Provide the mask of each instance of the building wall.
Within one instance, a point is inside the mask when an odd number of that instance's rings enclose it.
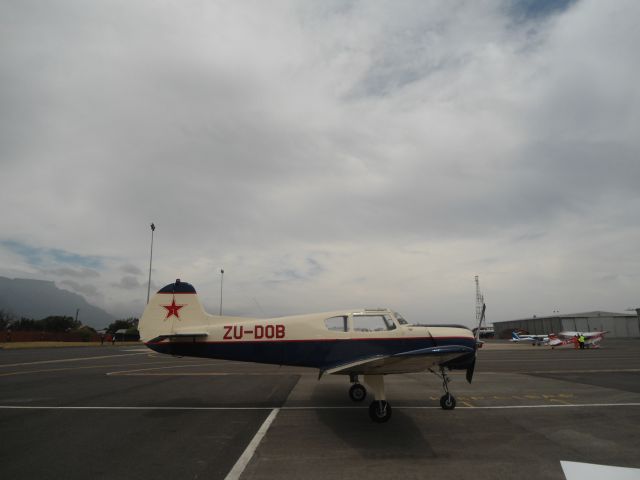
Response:
[[[637,317],[623,317],[601,316],[596,317],[568,318],[562,320],[563,330],[568,330],[581,332],[588,331],[604,330],[608,332],[607,336],[613,338],[636,337],[640,337],[640,323]]]
[[[583,332],[601,330],[607,330],[607,337],[614,338],[640,338],[640,317],[631,315],[627,316],[619,316],[601,315],[603,316],[575,317],[551,317],[535,318],[502,322],[494,322],[494,327],[496,334],[496,338],[511,338],[512,330],[524,330],[531,334],[540,334],[557,333],[561,331],[574,331]]]

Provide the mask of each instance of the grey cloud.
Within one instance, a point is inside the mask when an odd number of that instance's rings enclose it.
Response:
[[[58,268],[43,270],[44,274],[50,275],[66,277],[82,278],[96,278],[100,277],[100,273],[98,271],[86,268],[80,269],[75,269],[63,267]]]
[[[120,267],[120,270],[125,273],[132,275],[142,275],[143,273],[141,269],[134,265],[130,264],[125,264]]]
[[[132,289],[140,289],[141,285],[137,278],[133,276],[123,276],[118,283],[111,284],[115,287],[127,290]]]
[[[524,244],[544,258],[563,252],[553,269],[567,279],[575,262],[566,238],[581,246],[579,270],[613,263],[600,253],[613,234],[627,257],[637,243],[638,118],[636,2],[515,2],[499,0],[444,5],[426,2],[302,2],[267,5],[242,2],[156,5],[146,1],[130,1],[123,10],[108,2],[2,3],[0,17],[12,19],[0,49],[0,112],[0,151],[6,200],[3,227],[14,239],[0,250],[2,272],[25,271],[79,280],[92,279],[107,302],[133,306],[146,283],[151,221],[156,222],[153,280],[161,285],[180,277],[216,292],[211,273],[228,264],[249,297],[260,294],[281,310],[301,310],[321,303],[316,292],[336,301],[371,301],[367,292],[377,292],[378,271],[362,271],[379,265],[400,284],[402,278],[415,278],[416,299],[396,297],[416,312],[432,306],[420,303],[434,273],[456,284],[480,267],[492,271],[495,290],[515,288],[508,272],[537,270],[536,262],[510,256]],[[622,280],[633,266],[620,261],[616,279],[620,303],[631,289]],[[447,310],[452,296],[436,294],[444,316],[465,315]],[[281,298],[272,281],[296,292]],[[353,288],[336,290],[353,278],[366,279]],[[519,295],[511,291],[502,297],[505,304]],[[605,225],[602,230],[588,230],[587,225]],[[395,295],[386,284],[378,292]],[[410,252],[430,252],[420,258]]]
[[[63,280],[59,282],[62,286],[63,285],[67,286],[79,293],[91,297],[98,295],[99,293],[98,289],[94,285],[85,283],[81,283],[73,280]]]

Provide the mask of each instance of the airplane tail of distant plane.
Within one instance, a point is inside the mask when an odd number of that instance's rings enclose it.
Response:
[[[520,337],[516,331],[513,331],[511,340],[514,341],[520,341],[521,339]]]

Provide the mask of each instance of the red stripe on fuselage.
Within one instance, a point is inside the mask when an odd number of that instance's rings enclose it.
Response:
[[[304,343],[327,342],[371,341],[420,341],[429,340],[436,344],[438,341],[447,340],[465,340],[469,341],[474,339],[466,337],[387,337],[383,338],[361,338],[329,339],[277,339],[255,340],[235,340],[194,342],[201,344],[233,344],[260,343]],[[170,343],[186,343],[193,344],[194,341],[173,341]],[[144,344],[159,344],[164,342],[147,342]]]

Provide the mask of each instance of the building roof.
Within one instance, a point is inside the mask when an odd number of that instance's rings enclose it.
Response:
[[[536,316],[499,322],[493,322],[496,324],[509,322],[530,320],[547,319],[557,319],[580,318],[615,317],[627,318],[638,317],[634,314],[613,312],[599,311],[591,311],[589,312],[566,314],[560,314],[545,316]]]

